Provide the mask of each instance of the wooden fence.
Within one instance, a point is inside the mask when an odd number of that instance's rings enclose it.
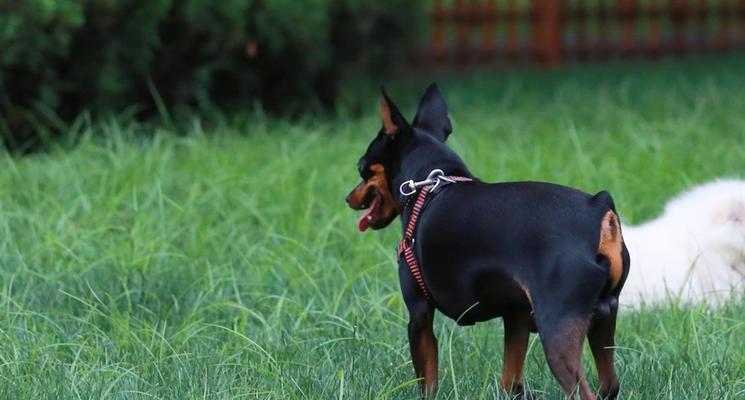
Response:
[[[548,68],[566,62],[592,60],[647,58],[711,52],[722,52],[745,49],[745,0],[453,0],[449,2],[434,0],[431,13],[431,42],[424,56],[436,66],[506,65],[529,64]]]

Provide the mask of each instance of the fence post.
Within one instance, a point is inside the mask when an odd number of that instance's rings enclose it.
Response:
[[[479,6],[479,11],[475,18],[480,21],[481,27],[481,61],[490,62],[495,54],[495,38],[497,22],[497,7],[496,0],[483,0]]]
[[[717,16],[719,28],[717,35],[717,39],[715,47],[717,51],[725,51],[729,49],[731,39],[729,30],[730,28],[730,16],[729,1],[725,0],[719,0],[716,5],[715,12]]]
[[[695,28],[694,32],[696,36],[696,43],[694,47],[696,51],[704,52],[710,49],[712,41],[712,36],[708,24],[709,11],[708,7],[707,0],[699,0],[695,2],[694,1],[693,10],[694,17],[692,18],[692,22]]]
[[[519,51],[518,42],[518,30],[517,26],[518,20],[518,15],[516,3],[516,0],[507,0],[507,11],[506,15],[507,21],[507,52],[509,61],[513,62],[517,59]],[[741,1],[745,2],[745,0]]]
[[[587,25],[590,18],[588,8],[585,0],[577,0],[573,9],[574,23],[576,27],[576,52],[577,58],[583,61],[589,58],[592,52],[589,45]]]
[[[560,65],[562,58],[562,29],[561,25],[562,5],[562,0],[531,0],[531,39],[539,67],[548,68]]]
[[[637,21],[638,10],[635,0],[618,0],[618,7],[621,23],[621,49],[623,57],[630,58],[633,54],[635,43],[635,33]]]
[[[609,58],[611,54],[610,44],[610,19],[611,13],[606,1],[601,1],[596,5],[597,9],[596,17],[597,19],[597,49],[598,47],[597,57],[602,60]]]
[[[740,14],[739,25],[740,23],[741,39],[741,48],[745,48],[745,0],[740,0],[740,6],[739,10]]]
[[[659,57],[661,52],[661,31],[660,27],[663,14],[663,10],[660,4],[661,0],[648,0],[647,18],[649,28],[648,26],[647,45],[648,43],[647,52],[648,57],[655,59]]]
[[[438,62],[442,62],[445,58],[446,52],[445,34],[446,12],[444,8],[442,0],[435,0],[431,14],[431,20],[433,25],[432,30],[432,50],[434,57]]]
[[[471,1],[465,0],[455,0],[453,4],[454,6],[453,14],[455,19],[457,42],[456,56],[458,64],[465,65],[470,61],[471,51],[471,42],[470,38],[473,25]]]
[[[672,49],[675,54],[681,54],[686,50],[685,45],[685,38],[684,36],[685,26],[688,19],[688,0],[669,0],[669,10],[672,27]]]
[[[738,22],[740,25],[740,46],[745,49],[745,0],[740,0],[740,18]]]

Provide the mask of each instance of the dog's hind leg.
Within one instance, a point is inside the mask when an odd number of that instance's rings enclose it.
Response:
[[[559,382],[566,394],[572,398],[577,395],[583,400],[595,400],[584,373],[581,360],[583,345],[588,332],[590,321],[601,293],[609,277],[608,269],[580,256],[565,255],[564,259],[545,267],[544,286],[531,290],[536,324],[540,335],[547,361],[553,374]]]
[[[613,362],[615,341],[614,340],[618,303],[617,298],[613,297],[609,300],[610,313],[608,315],[600,314],[596,314],[591,323],[588,333],[588,338],[597,369],[599,378],[600,390],[600,398],[612,400],[616,398],[620,388]]]
[[[595,398],[591,391],[583,370],[581,362],[582,350],[587,331],[587,322],[580,318],[567,318],[548,325],[538,327],[547,361],[552,372],[569,398],[574,398],[578,393],[580,400],[594,400]]]

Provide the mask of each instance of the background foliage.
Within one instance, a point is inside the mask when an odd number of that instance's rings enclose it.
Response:
[[[98,113],[113,112],[139,116],[183,110],[243,109],[259,107],[272,112],[292,113],[331,107],[342,82],[357,75],[374,76],[400,63],[415,39],[422,12],[420,3],[397,0],[362,2],[351,0],[238,0],[220,1],[198,0],[58,0],[0,0],[0,107],[2,114],[0,129],[8,147],[25,149],[60,131],[85,109]]]

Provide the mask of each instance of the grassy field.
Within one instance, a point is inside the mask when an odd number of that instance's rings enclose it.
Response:
[[[406,340],[406,314],[399,291],[393,251],[398,237],[397,223],[385,232],[356,232],[356,213],[345,207],[344,196],[359,180],[354,164],[381,124],[376,118],[377,93],[372,90],[346,107],[366,106],[363,117],[340,116],[288,122],[252,114],[221,127],[204,128],[197,122],[177,131],[109,120],[83,129],[82,143],[72,151],[56,150],[23,158],[0,155],[0,399],[412,399],[417,393]],[[587,67],[544,73],[496,74],[442,79],[440,85],[450,103],[455,129],[450,142],[480,178],[488,181],[545,180],[575,186],[590,192],[610,189],[627,224],[655,216],[669,197],[690,185],[720,176],[745,177],[745,59],[730,59],[649,66]],[[619,316],[617,361],[624,399],[745,399],[745,301],[739,299],[718,310],[669,304]],[[498,385],[501,368],[502,332],[500,320],[462,329],[440,315],[435,322],[440,344],[440,399],[502,398]],[[552,399],[561,397],[547,366],[538,340],[533,336],[527,362],[526,385]],[[387,85],[402,109],[412,113],[424,82],[400,80]],[[584,364],[596,382],[587,350]]]

